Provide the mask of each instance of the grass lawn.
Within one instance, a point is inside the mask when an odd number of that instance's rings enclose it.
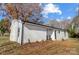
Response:
[[[9,37],[4,36],[0,36],[0,45],[5,43],[8,42],[9,42]]]
[[[10,38],[5,36],[2,37],[1,35],[0,40],[0,54],[3,55],[13,54],[17,54],[16,50],[20,45],[19,44],[15,42],[12,42],[8,39]]]
[[[9,41],[9,37],[0,37],[0,54],[3,55],[7,54],[10,55],[75,55],[79,54],[79,41],[75,39],[71,39],[64,41],[44,41],[32,43],[27,43],[21,46],[17,43],[15,42],[11,42]]]

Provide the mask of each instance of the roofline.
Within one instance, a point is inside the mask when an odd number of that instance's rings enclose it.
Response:
[[[48,27],[54,29],[52,28],[62,30],[66,31],[68,29],[57,28],[58,27],[49,26],[45,25],[32,22],[28,21],[24,21],[25,24],[25,22],[29,23],[42,26]]]

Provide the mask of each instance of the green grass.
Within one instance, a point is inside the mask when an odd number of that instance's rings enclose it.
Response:
[[[6,43],[6,42],[10,42],[9,37],[7,36],[0,36],[0,45]]]
[[[0,53],[1,55],[12,54],[18,54],[16,50],[17,50],[17,48],[21,45],[17,44],[19,43],[13,42],[10,41],[8,36],[3,36],[1,37],[0,38]]]

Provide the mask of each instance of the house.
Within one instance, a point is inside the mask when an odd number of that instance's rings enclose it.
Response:
[[[10,40],[13,41],[17,42],[21,44],[28,43],[28,42],[32,42],[44,40],[44,41],[47,40],[51,39],[52,40],[60,40],[64,39],[64,40],[68,39],[68,34],[67,30],[59,28],[57,28],[53,27],[40,24],[38,24],[30,22],[26,22],[23,24],[21,20],[16,20],[16,19],[12,21],[11,27]]]

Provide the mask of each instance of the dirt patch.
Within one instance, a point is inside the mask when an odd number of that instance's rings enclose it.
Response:
[[[10,42],[9,40],[2,38],[1,39],[0,43],[1,41],[0,46],[0,54],[4,54],[5,56],[5,54],[12,55],[75,55],[79,54],[79,41],[78,40],[74,40],[60,41],[52,41],[52,40],[37,42],[31,43],[27,43],[21,46],[17,43],[15,42]]]
[[[72,40],[68,41],[50,41],[38,42],[34,43],[26,44],[20,47],[18,51],[20,53],[18,54],[29,55],[73,55],[78,54],[76,50],[75,45],[76,42]],[[79,43],[78,42],[78,44],[79,44]]]

